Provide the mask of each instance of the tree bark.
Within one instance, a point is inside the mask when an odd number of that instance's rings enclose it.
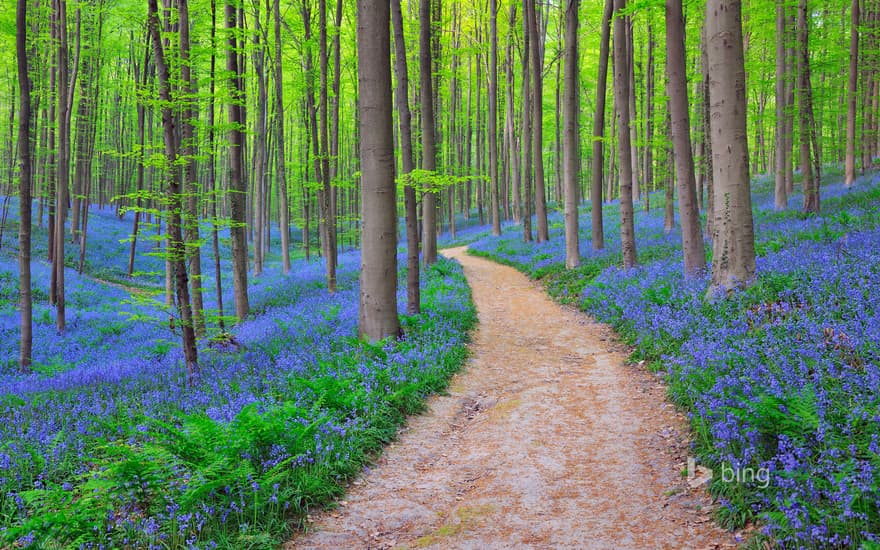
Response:
[[[218,325],[221,331],[225,330],[224,312],[219,239],[217,202],[216,159],[215,128],[215,105],[213,101],[208,101],[208,131],[207,140],[208,144],[207,165],[208,172],[207,177],[209,189],[212,194],[211,199],[212,250],[214,263],[215,286],[218,314]],[[216,0],[211,0],[211,35],[210,86],[209,94],[211,98],[215,97],[216,77]]]
[[[31,228],[32,194],[31,131],[31,88],[28,64],[27,39],[28,33],[27,16],[28,0],[18,0],[16,12],[16,45],[18,80],[20,100],[18,127],[18,146],[20,167],[19,180],[19,300],[21,328],[20,335],[19,371],[23,373],[30,372],[32,361],[33,328],[31,278]]]
[[[549,230],[547,218],[543,161],[543,58],[538,29],[536,6],[537,0],[528,0],[526,4],[528,8],[527,18],[529,23],[531,72],[533,96],[531,104],[533,113],[532,118],[533,125],[531,133],[534,175],[534,188],[535,210],[537,230],[537,242],[539,243],[549,240]]]
[[[427,171],[436,171],[436,165],[434,101],[434,94],[432,72],[432,37],[431,0],[420,0],[419,16],[420,20],[420,80],[422,112],[422,168]],[[423,253],[425,265],[430,265],[437,262],[437,220],[437,194],[433,192],[426,192],[423,198]]]
[[[357,36],[360,127],[360,150],[363,220],[359,312],[359,333],[361,337],[376,341],[399,333],[396,297],[397,281],[397,257],[396,198],[394,179],[394,153],[391,90],[389,2],[381,0],[358,0],[358,31]],[[422,0],[422,9],[427,8],[428,0]]]
[[[666,0],[667,73],[672,142],[674,152],[676,177],[678,182],[679,200],[679,214],[682,231],[684,269],[685,275],[694,275],[706,269],[706,260],[697,204],[693,157],[691,145],[685,45],[685,28],[683,16],[682,0]]]
[[[855,182],[855,138],[856,116],[856,103],[858,83],[859,22],[860,18],[859,7],[859,0],[852,0],[851,12],[850,39],[850,57],[847,94],[846,150],[845,157],[845,184],[848,188]]]
[[[185,361],[188,377],[191,384],[198,369],[196,338],[190,300],[186,261],[186,248],[182,228],[182,186],[179,180],[179,172],[175,166],[178,160],[178,146],[175,132],[170,87],[170,76],[165,60],[160,32],[157,0],[148,0],[149,9],[148,18],[148,26],[151,34],[159,86],[159,95],[162,102],[162,120],[164,133],[165,155],[170,216],[167,223],[170,243],[169,257],[173,265],[176,287],[177,307],[180,319]],[[186,13],[188,0],[179,0],[179,4]]]
[[[811,151],[812,134],[813,130],[812,107],[812,97],[809,60],[808,15],[807,0],[800,0],[798,7],[798,101],[799,123],[800,157],[803,178],[802,182],[804,198],[803,211],[807,212],[818,213],[820,209],[820,201],[818,172],[814,173],[813,154],[818,155],[818,150]]]
[[[519,142],[517,138],[515,116],[515,99],[514,95],[515,83],[513,64],[513,37],[516,14],[516,3],[512,1],[509,12],[506,63],[507,94],[506,101],[506,128],[508,148],[509,180],[509,186],[512,197],[512,217],[515,222],[520,223],[522,219],[521,203],[520,154]]]
[[[532,111],[531,107],[532,99],[530,80],[530,51],[529,12],[528,5],[531,0],[523,0],[523,37],[522,60],[522,84],[523,88],[522,111],[523,120],[522,127],[522,138],[521,142],[523,158],[522,180],[523,196],[522,207],[523,235],[525,243],[533,241],[532,230],[532,222],[531,217],[533,212],[532,187],[532,158],[531,151],[532,129]]]
[[[239,49],[237,11],[234,3],[227,1],[225,8],[226,26],[229,34],[227,41],[227,70],[230,74],[230,91],[231,99],[228,107],[230,128],[229,139],[229,183],[231,216],[232,226],[230,230],[232,246],[233,281],[236,315],[239,321],[243,321],[249,313],[249,305],[247,284],[248,258],[248,251],[246,217],[247,216],[246,201],[247,185],[242,172],[242,159],[244,142],[243,131],[244,101],[238,53]]]
[[[188,0],[178,0],[178,6],[180,53],[180,69],[184,100],[182,128],[181,127],[182,146],[181,151],[184,163],[183,173],[186,180],[183,187],[186,194],[186,215],[182,219],[185,230],[185,243],[200,243],[199,226],[199,200],[201,192],[195,159],[196,155],[196,136],[197,114],[193,108],[196,103],[195,86],[191,68]],[[202,288],[201,254],[199,245],[185,249],[189,273],[192,301],[192,315],[195,334],[200,337],[205,335],[204,306]]]
[[[592,247],[594,251],[604,249],[603,206],[603,185],[605,118],[607,82],[611,20],[613,9],[613,0],[605,0],[605,4],[602,21],[596,94],[596,105],[593,126],[591,185],[591,227]]]
[[[282,19],[280,9],[280,0],[274,0],[274,34],[275,74],[276,140],[277,144],[276,153],[276,165],[280,205],[279,206],[280,215],[279,220],[281,238],[282,258],[282,270],[285,275],[289,273],[291,268],[289,233],[290,229],[289,210],[286,171],[284,111],[283,94],[283,65],[281,51],[281,31]]]
[[[395,67],[397,78],[396,98],[399,121],[399,135],[403,175],[410,173],[415,167],[413,158],[412,145],[411,115],[408,99],[408,73],[402,14],[399,0],[392,0],[391,7],[395,48]],[[404,201],[407,244],[407,314],[414,315],[420,313],[420,280],[418,216],[416,190],[410,185],[405,185],[404,190]]]
[[[776,127],[775,144],[776,148],[775,165],[774,206],[778,210],[787,208],[788,196],[785,179],[786,175],[786,166],[789,162],[788,153],[786,146],[786,78],[785,15],[785,3],[779,0],[776,6],[776,81],[775,85],[776,97]]]
[[[713,261],[709,293],[727,291],[750,284],[755,272],[755,253],[750,188],[749,161],[746,122],[747,108],[740,0],[709,0],[707,6],[706,33],[712,119],[711,138],[713,159],[714,209]]]
[[[488,93],[488,144],[489,150],[488,154],[490,181],[490,202],[492,226],[492,234],[497,236],[501,234],[500,215],[500,199],[498,171],[497,120],[497,51],[498,47],[497,32],[497,6],[498,0],[489,0],[490,8],[490,59]]]
[[[633,170],[630,125],[630,60],[627,36],[628,17],[623,14],[626,7],[626,0],[614,0],[614,8],[617,13],[614,18],[614,80],[615,102],[617,109],[620,186],[621,242],[624,268],[628,269],[637,265],[633,204]]]
[[[324,249],[328,291],[332,293],[336,291],[337,251],[336,222],[336,214],[332,202],[333,189],[330,174],[329,144],[328,125],[328,66],[327,33],[326,0],[319,0],[319,58],[320,80],[319,111],[319,136],[322,185],[322,191],[320,195],[324,232],[325,244]]]
[[[566,251],[566,268],[571,269],[580,265],[579,244],[578,201],[579,190],[578,181],[579,137],[579,117],[578,100],[579,94],[578,21],[579,0],[567,0],[565,7],[565,31],[564,59],[565,77],[563,100],[563,164],[564,212]]]

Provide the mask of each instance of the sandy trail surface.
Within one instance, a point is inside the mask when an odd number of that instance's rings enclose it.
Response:
[[[467,255],[464,247],[443,252],[462,263],[478,309],[479,324],[470,347],[472,356],[461,372],[452,379],[448,394],[429,399],[427,413],[412,418],[375,465],[354,482],[338,508],[314,516],[307,532],[288,542],[285,548],[321,549],[350,548],[633,548],[734,548],[734,536],[717,527],[711,520],[711,499],[681,475],[687,456],[686,421],[665,399],[665,388],[658,377],[626,362],[627,350],[615,341],[612,331],[576,310],[555,304],[538,285],[512,268]]]

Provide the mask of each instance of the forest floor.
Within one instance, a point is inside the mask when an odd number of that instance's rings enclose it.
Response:
[[[356,479],[339,507],[310,517],[309,530],[288,543],[285,548],[653,548],[731,548],[737,545],[734,535],[717,527],[711,519],[712,502],[699,483],[682,475],[688,457],[687,419],[665,400],[666,390],[659,376],[627,363],[627,349],[617,342],[611,329],[573,309],[554,303],[539,285],[512,268],[469,255],[463,246],[444,252],[462,263],[481,321],[470,345],[471,359],[451,383],[447,395],[431,397],[426,413],[412,418],[374,466]]]

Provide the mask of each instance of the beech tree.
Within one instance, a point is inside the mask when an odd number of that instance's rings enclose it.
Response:
[[[809,54],[808,9],[806,0],[799,0],[798,11],[798,52],[797,56],[798,78],[798,99],[800,156],[804,197],[803,210],[807,212],[818,213],[820,209],[820,182],[821,178],[819,170],[820,165],[818,161],[819,150],[815,141],[814,129],[812,89]]]
[[[541,243],[549,239],[549,232],[546,207],[543,152],[543,54],[538,27],[536,4],[537,0],[526,0],[529,40],[533,99],[531,103],[532,111],[532,129],[531,133],[534,176],[534,196],[537,233],[537,242]]]
[[[19,178],[19,301],[21,324],[19,370],[24,373],[29,372],[32,361],[33,322],[32,315],[31,267],[31,226],[32,200],[31,196],[32,176],[30,127],[31,123],[31,108],[30,77],[28,65],[27,39],[28,35],[28,0],[18,0],[16,6],[16,48],[19,94],[20,98],[18,126]]]
[[[859,0],[852,0],[851,8],[850,41],[850,54],[849,71],[847,85],[847,108],[846,131],[845,174],[844,184],[848,187],[852,185],[855,179],[855,145],[858,75],[859,33],[860,10],[859,5]],[[779,88],[777,84],[777,92]]]
[[[685,274],[694,275],[705,269],[706,261],[696,195],[696,189],[691,141],[686,70],[685,31],[681,0],[666,0],[667,77],[670,100],[671,134],[676,161],[675,165],[679,194],[679,212],[682,230],[682,243]],[[671,196],[666,199],[671,203]]]
[[[568,0],[565,4],[565,49],[564,53],[565,69],[565,82],[563,104],[563,179],[565,211],[566,267],[570,269],[578,266],[580,262],[579,248],[578,200],[579,196],[578,175],[579,134],[578,121],[579,117],[578,102],[578,16],[579,0]],[[594,203],[594,208],[601,208],[601,203]]]
[[[358,0],[358,23],[357,48],[359,59],[358,67],[361,186],[363,213],[359,314],[359,335],[372,341],[398,335],[399,330],[396,296],[397,286],[397,261],[396,194],[394,180],[394,155],[391,84],[390,49],[390,8],[388,0]],[[422,0],[422,9],[426,8],[427,0]]]
[[[728,291],[749,284],[756,270],[754,236],[751,203],[749,161],[746,125],[746,96],[741,7],[740,0],[708,0],[707,7],[706,30],[709,82],[709,99],[711,107],[711,139],[714,193],[713,256],[710,291]]]
[[[602,17],[602,27],[599,54],[596,93],[595,113],[593,126],[592,141],[591,192],[591,233],[593,250],[604,250],[604,234],[602,210],[603,196],[604,141],[605,129],[605,109],[611,21],[614,7],[613,0],[605,0],[605,5]]]
[[[243,148],[244,144],[243,123],[244,110],[242,74],[239,67],[239,46],[238,11],[232,0],[227,0],[225,11],[227,38],[227,70],[229,74],[230,101],[228,107],[228,117],[230,126],[228,151],[231,222],[231,238],[234,296],[236,315],[239,321],[243,321],[249,313],[249,306],[247,285],[248,253],[246,218],[246,202],[247,186],[243,173]]]
[[[787,66],[786,59],[787,48],[785,43],[786,33],[785,3],[779,0],[776,4],[776,81],[775,88],[776,92],[775,155],[775,174],[774,203],[776,209],[783,209],[787,207],[788,193],[786,182],[786,167],[790,163],[787,146],[786,89]]]
[[[624,268],[632,268],[637,264],[634,222],[633,197],[633,169],[631,140],[630,85],[631,80],[630,69],[631,60],[629,54],[627,25],[629,17],[625,15],[626,0],[614,0],[614,92],[617,115],[620,185],[621,244]]]
[[[186,244],[184,239],[182,210],[183,206],[180,172],[176,167],[179,149],[172,110],[171,77],[165,59],[165,54],[160,29],[157,0],[149,0],[148,26],[151,36],[158,79],[165,147],[164,171],[166,176],[170,215],[167,223],[168,227],[170,248],[168,254],[173,266],[177,302],[186,368],[190,381],[198,371],[198,365],[195,328],[190,298],[186,259]],[[187,13],[186,0],[178,0],[178,7],[183,6],[183,12]],[[185,44],[181,37],[181,49]],[[181,51],[183,59],[187,55]]]
[[[434,100],[434,86],[432,70],[432,33],[431,0],[420,0],[419,4],[420,40],[420,47],[419,51],[420,67],[421,124],[422,132],[422,168],[426,171],[435,171],[436,167]],[[422,234],[424,263],[429,265],[437,262],[437,238],[436,233],[437,219],[437,196],[432,190],[423,194],[423,227]]]
[[[399,0],[391,0],[391,13],[395,47],[395,70],[397,78],[397,84],[395,92],[399,123],[399,139],[401,155],[402,175],[410,174],[415,167],[413,158],[412,143],[411,113],[409,108],[408,91],[409,85],[402,13]],[[407,313],[412,315],[420,312],[419,233],[416,191],[412,185],[404,185],[405,218],[407,245]]]
[[[492,233],[497,236],[501,234],[500,215],[500,197],[498,169],[497,122],[497,75],[498,71],[497,54],[498,47],[497,32],[497,0],[489,0],[490,8],[490,50],[488,97],[488,147],[490,186],[491,201],[490,199]]]

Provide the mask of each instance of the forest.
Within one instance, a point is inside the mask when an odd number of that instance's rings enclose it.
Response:
[[[880,279],[880,7],[875,0],[479,0],[17,0],[0,3],[0,133],[0,461],[0,548],[184,548],[611,547],[880,548],[880,310],[873,295]]]

